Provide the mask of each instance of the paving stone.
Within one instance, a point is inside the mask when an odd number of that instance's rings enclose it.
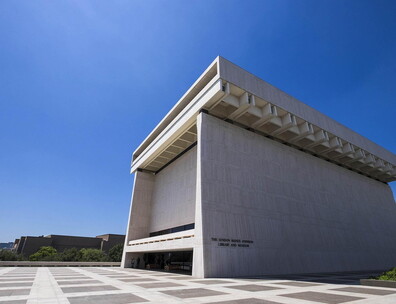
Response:
[[[103,283],[102,281],[96,280],[83,280],[81,281],[57,281],[58,285],[70,285],[87,284],[94,284]]]
[[[304,292],[296,293],[284,294],[280,296],[286,297],[316,302],[330,304],[335,304],[342,303],[364,299],[365,298],[340,295],[326,293],[320,292],[314,292],[310,291],[308,292]]]
[[[356,281],[350,280],[333,279],[321,279],[319,280],[309,280],[312,282],[324,283],[329,284],[352,284]]]
[[[291,282],[276,282],[271,284],[273,284],[282,285],[298,287],[307,287],[314,286],[318,286],[321,284],[315,283],[303,282],[299,282],[293,281],[295,282],[289,281]]]
[[[150,302],[145,298],[155,294],[155,303],[182,303],[240,304],[273,304],[302,302],[307,303],[315,303],[335,304],[367,299],[373,303],[381,303],[386,299],[387,303],[396,303],[396,290],[377,287],[355,286],[348,286],[358,283],[359,274],[340,275],[339,273],[326,277],[321,274],[306,278],[300,275],[276,276],[284,278],[283,280],[269,276],[230,280],[225,278],[197,279],[191,276],[163,272],[156,274],[152,271],[90,271],[86,268],[77,268],[83,271],[55,271],[51,268],[44,268],[39,269],[40,280],[34,281],[37,272],[26,272],[22,271],[11,273],[7,276],[0,274],[0,284],[11,284],[28,283],[31,287],[22,287],[16,288],[8,287],[0,288],[0,304],[13,304],[26,303],[31,292],[37,293],[39,289],[43,288],[43,295],[48,288],[54,296],[44,300],[47,304],[57,303],[59,296],[73,304],[121,304]],[[56,280],[58,284],[46,285],[43,279],[46,273],[50,280]],[[324,281],[334,283],[347,283],[347,286],[333,285],[317,282]],[[127,281],[119,287],[107,282],[121,282]],[[99,274],[94,278],[88,274]],[[270,299],[265,298],[268,294],[272,295]],[[136,293],[132,290],[140,290]]]
[[[0,288],[9,287],[23,287],[32,286],[33,284],[33,282],[15,282],[5,283],[1,282],[0,284]]]
[[[119,279],[120,281],[127,282],[140,282],[157,281],[159,280],[148,278],[129,278],[125,279]]]
[[[66,280],[88,280],[92,279],[92,277],[84,276],[80,276],[78,277],[55,277],[55,280],[59,281]]]
[[[84,292],[100,291],[119,290],[119,289],[113,286],[109,285],[104,285],[100,286],[90,286],[72,287],[63,287],[61,288],[64,293]]]
[[[386,289],[371,288],[357,287],[344,287],[346,288],[342,288],[330,289],[332,290],[346,292],[359,293],[363,294],[378,295],[386,295],[395,294],[396,292],[396,290]]]
[[[72,304],[110,304],[108,303],[115,304],[138,303],[148,302],[147,301],[147,300],[138,296],[128,293],[124,293],[122,294],[118,294],[96,295],[89,296],[73,297],[68,297],[68,301]]]
[[[266,286],[253,284],[248,284],[250,285],[242,285],[230,286],[226,286],[226,288],[238,289],[239,290],[255,292],[262,291],[267,291],[281,289],[283,288],[274,287],[270,286]]]
[[[191,282],[203,284],[208,285],[219,284],[223,284],[236,283],[232,281],[220,280],[194,280],[196,281],[191,281]]]
[[[185,285],[169,282],[160,282],[158,283],[149,283],[137,284],[135,285],[141,287],[146,288],[159,288],[176,287],[185,286]]]
[[[183,277],[185,276],[179,277],[174,276],[176,277],[166,277],[166,279],[179,280],[186,280],[188,281],[193,279],[194,278],[188,277]]]
[[[183,289],[177,290],[161,291],[162,293],[176,297],[181,298],[187,298],[204,297],[220,295],[223,295],[227,293],[225,293],[202,288],[196,288],[192,289]]]
[[[26,304],[27,302],[27,300],[15,300],[1,301],[0,299],[0,304]]]
[[[130,272],[135,273],[146,273],[150,272],[148,270],[144,270],[130,269],[124,269],[119,272],[121,272],[132,273]]]
[[[34,281],[34,278],[29,278],[31,277],[27,278],[4,278],[0,277],[0,283],[6,282],[10,282],[25,281]]]
[[[162,273],[160,274],[155,275],[153,274],[149,274],[149,276],[158,277],[179,277],[181,276],[186,277],[190,279],[193,279],[193,277],[189,275],[172,274],[170,273]]]
[[[238,281],[240,281],[245,282],[243,281],[250,282],[264,282],[269,283],[269,281],[276,281],[280,279],[273,279],[265,278],[267,279],[253,278],[244,278],[242,279],[238,279]]]
[[[264,279],[269,279],[273,280],[275,279],[280,280],[278,279],[285,280],[290,280],[301,279],[312,278],[310,277],[298,275],[289,275],[287,276],[272,277],[268,277]]]
[[[7,273],[0,276],[5,277],[9,277],[7,276],[12,277],[33,277],[33,279],[36,275],[35,273],[31,274],[15,274]]]
[[[272,276],[256,277],[255,278],[255,279],[278,280],[293,280],[297,278],[311,278],[310,276],[292,275],[270,275]]]
[[[76,272],[75,270],[65,267],[61,268],[49,268],[47,269],[51,272],[58,272],[65,273],[72,272]]]
[[[31,267],[33,268],[18,268],[11,271],[9,272],[12,273],[35,273],[37,272],[37,268]]]
[[[30,289],[8,289],[6,290],[0,290],[0,296],[10,296],[29,295],[30,293]]]
[[[131,275],[125,274],[123,275],[121,274],[117,275],[107,275],[107,277],[112,278],[134,278],[139,277],[135,275]]]
[[[76,271],[75,270],[67,269],[63,269],[49,268],[49,271],[52,273],[76,273]]]
[[[212,302],[206,304],[280,304],[282,303],[265,300],[253,298],[249,298],[247,299],[242,299],[226,301],[216,302]]]

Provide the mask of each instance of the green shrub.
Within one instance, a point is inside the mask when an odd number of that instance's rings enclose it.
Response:
[[[10,250],[0,250],[0,261],[20,261],[24,259],[22,255],[20,255]]]
[[[76,248],[70,248],[72,249],[67,249],[61,253],[59,254],[61,262],[62,261],[80,261],[81,259],[82,253]]]
[[[383,273],[379,276],[373,279],[380,280],[389,280],[396,281],[396,267],[388,271]]]
[[[123,244],[121,243],[112,247],[109,251],[109,257],[112,262],[120,262],[122,258],[123,250]]]
[[[109,256],[100,250],[96,249],[86,248],[79,250],[75,248],[67,249],[65,251],[58,253],[56,249],[50,246],[41,247],[36,253],[29,256],[29,261],[65,261],[69,262],[72,261],[95,262],[105,262],[110,260]],[[112,251],[114,259],[119,257],[117,256],[122,256],[122,246],[121,250],[115,246],[111,249],[116,248]]]
[[[80,250],[81,258],[79,261],[90,262],[98,262],[102,261],[104,262],[109,260],[107,255],[105,253],[98,249],[88,249],[84,248]]]
[[[59,260],[59,257],[56,249],[50,246],[43,246],[35,253],[29,256],[29,260],[32,261],[55,261]]]

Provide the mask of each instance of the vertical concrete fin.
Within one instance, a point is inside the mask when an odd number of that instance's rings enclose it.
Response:
[[[148,230],[150,210],[152,191],[153,193],[154,174],[136,171],[134,179],[134,183],[127,229],[126,233],[124,249],[121,265],[122,268],[130,267],[130,262],[127,258],[128,253],[127,250],[129,241],[140,238],[148,237]]]
[[[204,258],[203,251],[204,253],[203,242],[203,236],[202,213],[202,207],[201,168],[202,142],[201,138],[202,136],[202,117],[206,114],[200,113],[197,118],[197,161],[196,194],[196,200],[195,223],[195,244],[193,254],[193,267],[192,274],[194,277],[203,278],[205,277],[204,264]]]

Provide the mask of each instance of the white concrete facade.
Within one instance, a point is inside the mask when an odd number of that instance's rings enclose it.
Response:
[[[262,274],[279,274],[325,272],[389,268],[396,264],[395,224],[396,206],[389,186],[298,150],[220,120],[209,115],[201,114],[201,164],[202,222],[204,237],[204,246],[205,276],[212,277],[252,276]],[[219,246],[219,241],[213,241],[212,237],[253,241],[249,247],[232,247]]]
[[[396,156],[390,152],[222,58],[218,57],[146,139],[134,152],[131,168],[135,179],[122,266],[129,267],[132,259],[151,252],[193,251],[193,277],[234,277],[270,274],[305,273],[382,269],[395,266],[396,206],[388,182],[396,180]],[[150,233],[193,223],[194,229],[150,237]]]
[[[151,203],[150,231],[159,231],[170,227],[174,227],[196,222],[195,221],[196,165],[196,148],[194,147],[155,176],[155,181],[153,191],[153,195]]]

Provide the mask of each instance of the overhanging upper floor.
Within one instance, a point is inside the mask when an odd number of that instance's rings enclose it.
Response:
[[[200,111],[204,111],[219,118],[239,125],[250,130],[327,160],[383,182],[390,182],[396,180],[396,155],[316,110],[310,107],[219,56],[207,69],[143,142],[134,152],[131,167],[131,172],[141,169],[157,173],[197,142],[196,118]]]

